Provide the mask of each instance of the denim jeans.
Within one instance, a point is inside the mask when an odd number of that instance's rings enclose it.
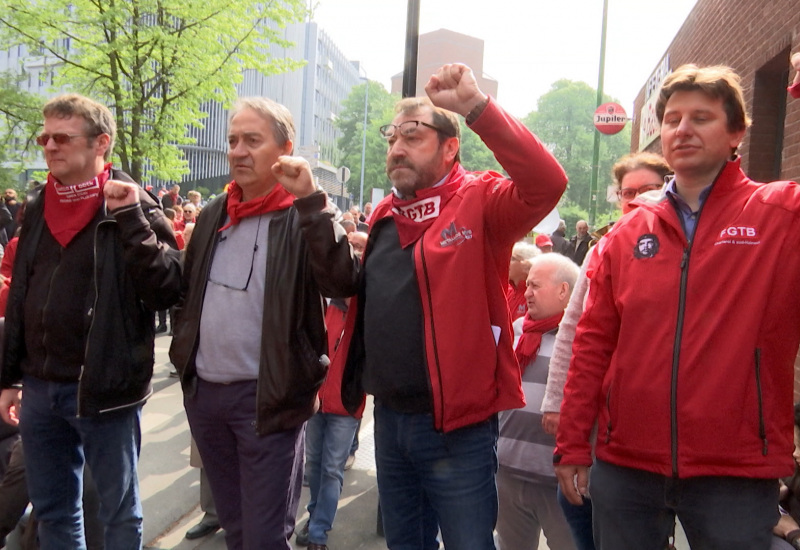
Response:
[[[573,504],[568,501],[561,490],[560,485],[557,490],[557,497],[565,518],[570,527],[571,534],[578,550],[595,550],[593,535],[592,518],[592,501],[588,498],[584,498],[583,504],[579,506]]]
[[[336,513],[343,483],[344,468],[359,421],[353,417],[319,412],[308,420],[306,428],[306,470],[309,479],[310,499],[307,509],[310,515],[309,526],[309,542],[327,544],[327,532],[331,529]]]
[[[88,465],[97,487],[100,499],[99,518],[105,526],[105,548],[119,550],[142,548],[142,509],[139,495],[137,467],[141,443],[141,404],[94,417],[77,417],[77,383],[50,382],[25,376],[20,423],[20,429],[24,446],[29,495],[39,521],[40,549],[86,549],[81,501],[82,497],[84,461]]]
[[[627,468],[596,460],[590,474],[590,489],[592,496],[595,545],[602,550],[628,548],[640,550],[663,550],[672,531],[676,515],[680,521],[690,546],[694,549],[755,550],[770,548],[773,526],[778,522],[778,479],[765,479],[713,476],[680,479],[631,468]]]
[[[384,528],[388,548],[392,550],[431,550],[439,547],[436,537],[437,519],[446,550],[494,550],[493,532],[497,518],[498,502],[496,485],[498,424],[496,416],[486,421],[446,433],[435,431],[431,414],[402,414],[376,403],[374,412],[377,473]]]

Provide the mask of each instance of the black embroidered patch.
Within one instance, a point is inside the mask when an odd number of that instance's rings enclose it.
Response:
[[[651,258],[657,254],[659,250],[659,241],[656,235],[652,234],[644,234],[638,238],[633,251],[634,257],[638,259]]]

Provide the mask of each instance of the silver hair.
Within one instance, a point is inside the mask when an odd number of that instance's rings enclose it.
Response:
[[[580,271],[580,269],[573,261],[562,254],[552,252],[541,254],[530,260],[532,267],[549,265],[554,267],[553,276],[554,282],[558,284],[565,281],[568,285],[571,293],[573,289]]]

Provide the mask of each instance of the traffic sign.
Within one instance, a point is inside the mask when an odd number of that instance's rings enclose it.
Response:
[[[338,168],[336,173],[337,181],[342,184],[346,183],[350,179],[351,173],[349,168],[343,166]]]
[[[628,120],[627,114],[622,106],[616,103],[609,102],[603,104],[598,107],[594,114],[594,124],[598,131],[607,135],[612,135],[621,131],[625,126]]]

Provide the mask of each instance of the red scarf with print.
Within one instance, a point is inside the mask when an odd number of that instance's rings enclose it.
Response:
[[[411,199],[402,199],[393,193],[391,200],[391,210],[398,231],[401,247],[405,248],[416,242],[439,215],[442,210],[463,183],[464,171],[457,162],[443,184],[438,186],[417,191],[415,197]]]
[[[62,247],[66,247],[76,235],[90,223],[103,203],[103,187],[110,177],[111,163],[105,165],[102,172],[89,181],[70,186],[61,184],[52,174],[48,172],[45,194],[44,218],[49,230],[53,236]]]
[[[276,183],[272,191],[265,196],[242,202],[243,192],[240,186],[234,180],[228,185],[227,213],[230,218],[229,222],[218,230],[221,231],[238,224],[243,218],[260,215],[270,212],[289,208],[293,204],[295,197],[291,194],[281,185]]]
[[[523,325],[523,333],[520,338],[515,349],[515,354],[519,364],[523,370],[533,358],[534,360],[538,354],[542,339],[543,334],[557,328],[563,316],[564,311],[547,318],[539,320],[533,320],[526,315]]]

